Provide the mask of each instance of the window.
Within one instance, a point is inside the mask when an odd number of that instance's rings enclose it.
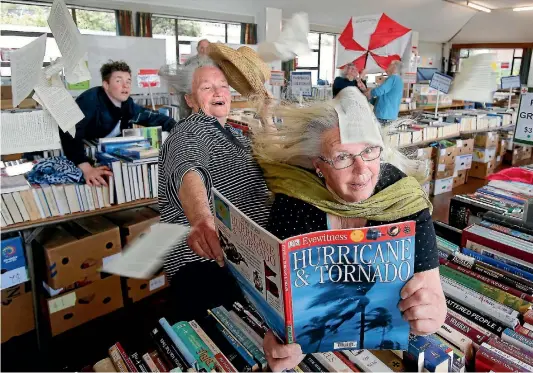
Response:
[[[176,63],[178,60],[180,64],[184,63],[187,59],[196,53],[191,44],[205,38],[211,42],[218,42],[234,44],[240,44],[241,32],[241,28],[240,24],[201,20],[197,20],[158,15],[152,15],[152,24],[153,28],[152,33],[154,38],[166,39],[167,51],[167,63]]]
[[[312,32],[308,34],[308,41],[311,53],[305,56],[299,56],[297,60],[297,65],[296,69],[300,71],[311,71],[313,84],[317,84],[319,79],[327,81],[331,84],[334,79],[336,71],[335,64],[335,51],[336,35],[331,34]]]
[[[55,40],[48,25],[47,21],[51,7],[46,5],[31,5],[13,2],[7,2],[3,1],[1,9],[1,18],[0,23],[2,31],[0,38],[0,47],[3,52],[21,48],[28,44],[44,33],[48,33],[47,45],[44,60],[45,64],[61,56]],[[82,34],[116,35],[116,25],[115,14],[113,11],[103,10],[85,9],[70,7],[69,8],[74,20]],[[9,53],[2,53],[1,76],[11,76],[11,70],[8,58],[4,57]]]

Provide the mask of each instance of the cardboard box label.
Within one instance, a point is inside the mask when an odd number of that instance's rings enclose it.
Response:
[[[20,267],[13,270],[8,271],[2,274],[1,275],[1,288],[2,290],[22,283],[30,280],[29,279],[26,267]]]
[[[446,154],[446,149],[441,149],[440,152],[440,156],[445,156]]]
[[[56,312],[58,312],[67,308],[73,307],[76,303],[77,298],[76,297],[76,292],[72,292],[72,293],[67,294],[56,299],[53,299],[48,301],[50,315]]]
[[[438,167],[438,172],[442,172],[445,171],[446,165],[444,164],[439,164]]]
[[[165,276],[164,274],[162,275],[157,277],[149,281],[149,290],[152,291],[157,289],[165,285]]]
[[[463,146],[463,142],[460,138],[459,140],[456,140],[456,145],[457,147],[461,147]]]

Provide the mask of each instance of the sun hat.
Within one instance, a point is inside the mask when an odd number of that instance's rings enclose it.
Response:
[[[247,96],[257,95],[264,96],[268,96],[268,92],[263,84],[270,79],[270,66],[264,62],[254,50],[246,46],[241,47],[236,50],[222,43],[211,43],[208,49],[208,55],[223,71],[230,85],[242,95]]]

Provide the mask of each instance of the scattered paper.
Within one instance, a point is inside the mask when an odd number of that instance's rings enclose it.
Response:
[[[21,112],[16,113],[6,112],[1,112],[1,119],[0,133],[1,139],[1,154],[13,154],[54,149],[60,149],[61,145],[58,131],[57,124],[51,115],[45,110],[35,110],[37,111]]]
[[[492,65],[497,60],[497,56],[492,53],[486,53],[469,57],[463,60],[461,67],[461,72],[455,76],[450,94],[453,99],[458,100],[471,101],[485,103],[492,103],[493,99],[494,93],[498,88],[497,75]]]
[[[24,47],[12,52],[11,55],[11,79],[13,98],[13,107],[18,106],[31,92],[38,81],[42,69],[46,46],[47,35],[44,34]]]
[[[258,49],[258,53],[262,60],[266,62],[279,61],[279,60],[284,61],[290,60],[297,56],[304,56],[311,53],[308,43],[307,36],[309,32],[309,24],[308,15],[305,13],[295,13],[292,17],[286,24],[277,40],[273,42],[264,42],[259,44]]]
[[[173,224],[159,223],[152,226],[150,232],[134,241],[132,245],[124,251],[123,255],[104,264],[101,271],[127,277],[145,279],[152,277],[161,266],[163,262],[165,254],[180,242],[189,233],[189,228],[184,226]]]
[[[88,71],[87,62],[85,58],[81,60],[80,60],[72,72],[72,75],[76,81],[76,83],[88,81],[92,80],[91,79],[91,75],[89,69]],[[74,82],[68,81],[71,84],[75,84]]]
[[[65,88],[57,75],[48,81],[42,73],[39,82],[35,87],[35,88],[39,101],[52,115],[59,126],[63,131],[72,133],[75,129],[76,124],[84,118],[84,115],[75,101],[70,94]]]
[[[86,80],[84,77],[81,81],[76,71],[77,66],[83,58],[85,54],[80,33],[64,1],[62,0],[55,0],[52,6],[48,20],[48,23],[56,41],[62,56],[62,62],[65,67],[65,74],[67,79],[71,84]]]

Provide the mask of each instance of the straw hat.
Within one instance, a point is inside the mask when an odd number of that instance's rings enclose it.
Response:
[[[242,95],[247,96],[255,95],[268,96],[268,92],[264,86],[265,82],[270,79],[270,68],[259,56],[254,50],[248,47],[244,46],[236,50],[228,46],[221,43],[211,43],[208,49],[208,55],[223,71],[230,85]]]

